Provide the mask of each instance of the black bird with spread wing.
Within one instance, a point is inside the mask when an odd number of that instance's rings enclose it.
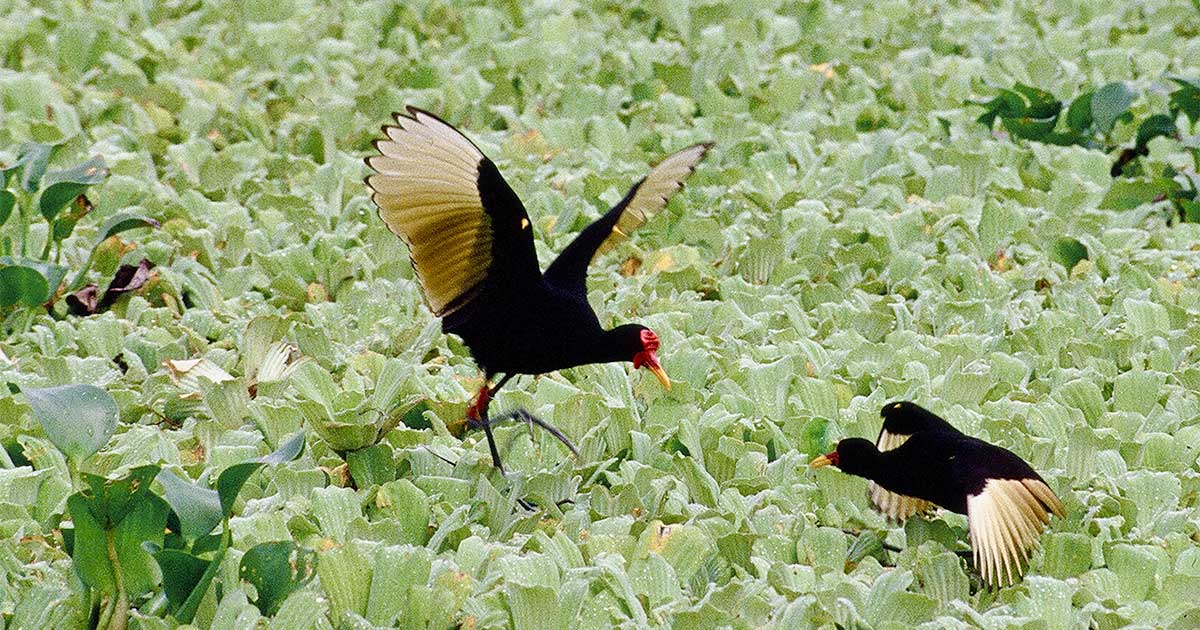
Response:
[[[634,368],[647,367],[669,390],[670,382],[658,359],[659,338],[646,327],[630,323],[605,331],[587,300],[586,281],[588,265],[595,256],[666,206],[711,147],[709,143],[690,146],[666,158],[632,188],[620,202],[581,232],[544,272],[538,266],[530,220],[522,203],[490,159],[457,129],[428,112],[409,106],[407,114],[395,113],[396,125],[382,127],[386,137],[373,143],[379,153],[365,160],[374,173],[365,179],[380,215],[390,230],[407,243],[412,263],[431,310],[441,318],[444,332],[460,335],[483,372],[486,380],[468,410],[468,425],[484,428],[494,464],[503,470],[487,416],[488,401],[515,374],[538,374],[591,363],[632,361]],[[493,386],[492,379],[500,373],[504,377]]]
[[[1062,518],[1065,514],[1064,505],[1046,483],[1024,460],[1006,449],[963,434],[937,415],[911,402],[895,402],[882,408],[883,425],[875,444],[860,438],[842,439],[834,452],[815,458],[810,465],[815,468],[833,464],[844,472],[870,480],[869,496],[876,508],[889,517],[901,521],[916,514],[932,512],[936,505],[967,516],[974,558],[985,582],[995,585],[1012,584],[1021,574],[1051,513]]]

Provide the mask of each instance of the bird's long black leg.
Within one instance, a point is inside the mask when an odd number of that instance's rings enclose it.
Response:
[[[488,442],[489,449],[494,465],[503,475],[504,471],[488,416],[488,408],[491,398],[501,385],[509,379],[508,375],[495,387],[489,386],[492,374],[485,374],[485,382],[479,391],[474,402],[468,407],[467,414],[468,427],[476,428],[482,427]]]
[[[489,398],[494,397],[501,387],[502,388],[515,374],[506,374],[496,385],[490,388],[489,393]]]
[[[579,457],[580,453],[572,442],[561,430],[523,409],[518,409],[497,420],[515,419],[526,423],[530,428],[531,435],[532,433],[532,427],[536,425],[549,433],[558,440],[571,451],[574,456]]]

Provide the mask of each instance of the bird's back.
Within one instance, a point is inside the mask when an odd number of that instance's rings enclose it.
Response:
[[[581,352],[603,332],[595,313],[585,299],[563,292],[543,281],[523,287],[504,287],[493,290],[486,289],[471,304],[443,320],[443,331],[461,336],[470,349],[473,357],[487,372],[537,374],[582,364],[587,355]]]
[[[1041,479],[1029,465],[1010,451],[956,431],[921,431],[914,434],[898,448],[881,453],[883,475],[873,480],[890,491],[926,500],[957,513],[967,513],[967,496],[980,493],[988,479]]]

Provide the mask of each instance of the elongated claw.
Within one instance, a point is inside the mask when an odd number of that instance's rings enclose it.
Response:
[[[575,457],[580,457],[579,451],[567,436],[554,426],[544,421],[523,409],[519,409],[507,413],[489,422],[493,425],[500,422],[508,420],[517,420],[525,423],[531,426],[536,425],[549,433],[570,450]]]

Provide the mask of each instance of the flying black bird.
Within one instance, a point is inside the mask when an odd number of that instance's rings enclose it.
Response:
[[[458,130],[429,112],[408,106],[406,114],[394,113],[396,125],[382,127],[386,137],[373,143],[379,153],[365,160],[374,173],[365,179],[382,219],[409,247],[410,258],[431,310],[442,319],[443,331],[461,336],[486,379],[467,412],[468,426],[484,428],[494,464],[503,471],[487,415],[489,401],[515,374],[538,374],[591,363],[632,361],[634,368],[647,367],[668,390],[671,384],[657,357],[660,341],[653,331],[636,323],[605,330],[587,300],[586,279],[589,261],[666,205],[711,147],[709,143],[690,146],[666,158],[630,189],[619,203],[583,230],[542,273],[536,256],[530,220],[523,205],[489,158]],[[493,386],[492,379],[500,373],[504,377]]]
[[[883,426],[875,444],[860,438],[842,439],[834,451],[811,461],[811,468],[833,465],[850,474],[869,479],[869,498],[883,514],[900,521],[938,506],[967,515],[974,559],[985,582],[995,585],[1012,584],[1021,573],[1050,515],[1065,516],[1064,505],[1046,483],[1026,462],[1010,451],[963,434],[937,415],[911,402],[895,402],[882,408]]]

